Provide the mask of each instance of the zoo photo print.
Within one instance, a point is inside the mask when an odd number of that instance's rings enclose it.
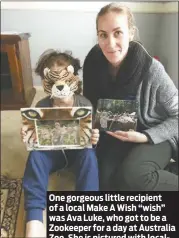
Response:
[[[104,131],[114,131],[119,130],[123,131],[136,130],[137,124],[137,110],[138,106],[136,101],[134,100],[123,100],[103,99],[99,99],[97,105],[97,107],[95,119],[95,126],[101,130]]]
[[[92,148],[91,142],[90,141],[91,137],[92,125],[92,107],[62,107],[58,108],[21,108],[22,126],[26,133],[23,140],[26,145],[27,151],[36,150],[50,150],[71,149]]]

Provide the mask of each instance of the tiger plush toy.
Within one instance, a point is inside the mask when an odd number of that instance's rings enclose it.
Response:
[[[27,108],[21,109],[22,116],[24,128],[26,128],[26,133],[23,138],[23,141],[30,147],[34,149],[37,145],[37,136],[35,132],[35,120],[39,119],[44,120],[51,120],[55,118],[56,121],[65,119],[66,117],[70,120],[75,119],[80,121],[80,132],[79,130],[80,138],[80,145],[85,146],[90,144],[91,133],[92,127],[92,106],[90,102],[86,98],[81,95],[82,91],[82,83],[78,75],[79,68],[81,69],[80,65],[79,60],[72,57],[70,53],[62,53],[58,51],[52,50],[48,50],[43,53],[38,61],[37,66],[35,70],[36,74],[40,76],[42,80],[43,84],[44,91],[48,96],[37,103],[36,108]],[[52,110],[50,107],[61,108],[61,110]]]
[[[44,78],[43,82],[44,90],[47,94],[51,95],[52,99],[54,97],[61,98],[68,97],[73,95],[73,93],[77,93],[77,94],[81,93],[82,90],[80,81],[79,77],[74,75],[74,69],[72,65],[70,65],[66,68],[64,68],[58,71],[59,70],[50,70],[49,68],[45,68],[44,71]]]

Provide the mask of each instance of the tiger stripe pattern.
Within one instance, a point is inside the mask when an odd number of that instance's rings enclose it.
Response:
[[[83,147],[89,146],[91,145],[92,123],[92,108],[90,107],[74,107],[72,108],[31,108],[27,108],[21,109],[21,112],[23,125],[26,125],[28,128],[27,132],[28,132],[24,142],[32,148],[33,144],[34,138],[37,138],[35,124],[35,120],[47,120],[60,121],[67,120],[79,120],[79,128],[74,127],[72,131],[70,131],[69,132],[70,128],[68,128],[68,134],[72,135],[75,130],[79,130],[79,145]],[[38,146],[34,143],[34,147]]]
[[[65,85],[65,84],[69,87],[71,92],[76,93],[81,92],[82,90],[80,86],[80,80],[78,76],[76,76],[70,72],[68,72],[66,68],[63,69],[58,71],[56,70],[51,70],[49,69],[47,70],[45,75],[44,76],[43,84],[44,90],[48,95],[51,95],[52,93],[52,87],[55,83],[56,86]]]

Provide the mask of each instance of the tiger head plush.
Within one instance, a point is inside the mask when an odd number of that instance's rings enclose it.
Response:
[[[63,99],[69,97],[70,97],[74,94],[80,94],[82,91],[82,83],[79,77],[78,76],[78,71],[81,69],[79,60],[73,57],[72,57],[70,52],[66,52],[62,53],[58,51],[54,50],[46,50],[40,57],[35,70],[36,74],[40,75],[41,79],[42,79],[44,91],[53,98]]]

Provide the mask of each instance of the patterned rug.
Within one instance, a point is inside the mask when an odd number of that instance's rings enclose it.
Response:
[[[22,189],[22,180],[20,179],[8,179],[7,177],[1,176],[1,194],[0,192],[1,198],[1,220],[0,224],[1,230],[1,235],[0,237],[6,237],[13,238],[15,237],[16,225],[17,218],[18,214]]]

